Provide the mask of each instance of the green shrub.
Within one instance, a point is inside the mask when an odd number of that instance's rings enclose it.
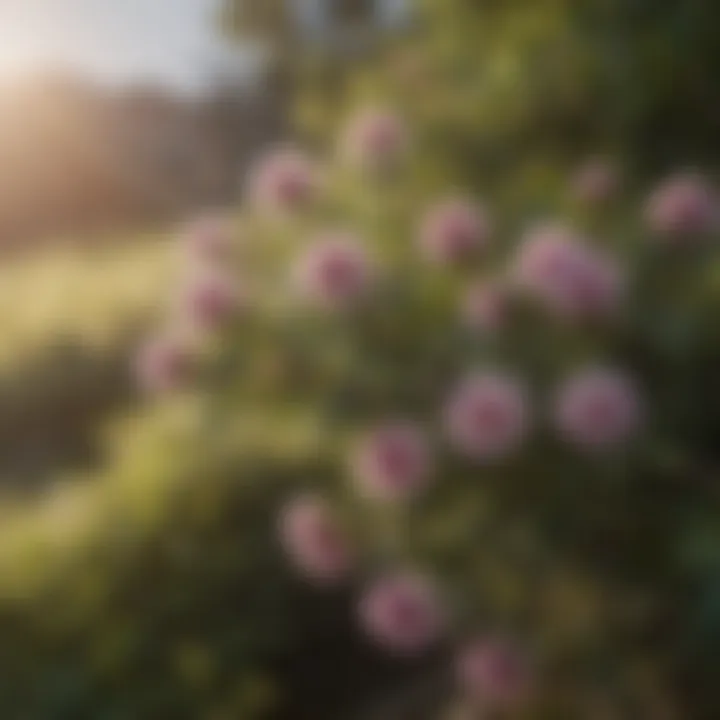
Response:
[[[1,548],[5,680],[0,705],[10,717],[144,717],[432,718],[463,710],[447,675],[458,643],[478,629],[510,631],[537,660],[538,689],[528,717],[655,716],[714,718],[720,711],[713,680],[720,628],[716,580],[720,549],[715,481],[720,402],[715,374],[720,348],[716,317],[720,297],[716,232],[664,242],[642,222],[641,197],[630,185],[611,204],[582,208],[569,196],[563,164],[548,164],[594,138],[646,158],[641,132],[657,101],[612,107],[617,90],[603,97],[610,54],[595,57],[588,42],[601,42],[606,27],[560,3],[478,3],[444,0],[427,6],[436,16],[403,49],[421,60],[417,87],[369,70],[349,85],[351,103],[380,100],[403,111],[414,139],[408,160],[377,179],[328,161],[319,204],[298,216],[273,219],[246,207],[237,265],[251,301],[233,328],[210,341],[197,396],[162,402],[115,437],[108,473],[5,527]],[[466,285],[488,277],[505,279],[528,223],[548,217],[563,217],[596,252],[617,257],[630,283],[617,315],[596,323],[566,322],[514,290],[506,320],[497,333],[467,330],[457,312]],[[378,569],[416,567],[418,563],[452,596],[453,631],[426,659],[396,661],[375,647],[357,627],[356,602]],[[531,386],[534,432],[501,463],[477,464],[454,450],[443,432],[442,405],[458,378],[477,365],[513,370]],[[645,410],[642,431],[625,446],[588,455],[561,438],[549,417],[549,399],[559,382],[587,363],[611,364],[636,377]],[[355,441],[370,427],[397,414],[425,423],[437,448],[435,480],[409,505],[369,502],[357,494],[346,467]],[[323,591],[304,581],[282,555],[276,531],[277,514],[289,499],[308,489],[324,494],[357,544],[358,569],[346,588]],[[347,314],[311,310],[288,278],[311,238],[326,228],[350,227],[383,272],[368,301]],[[487,252],[453,270],[425,262],[416,249],[417,227],[427,207],[446,193],[480,188],[493,218],[493,236]],[[672,160],[689,148],[684,127],[661,130]],[[620,8],[604,5],[607,23],[620,22]],[[607,125],[596,112],[621,112]],[[324,147],[335,141],[326,131],[317,134]],[[666,160],[648,144],[653,165]],[[320,120],[338,111],[319,107]]]

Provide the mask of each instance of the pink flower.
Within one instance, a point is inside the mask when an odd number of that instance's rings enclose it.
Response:
[[[447,435],[457,451],[478,461],[493,460],[507,455],[520,446],[528,431],[528,403],[525,391],[521,384],[511,377],[496,373],[475,372],[462,379],[447,402],[444,411],[444,419]]]
[[[618,308],[623,292],[623,278],[619,266],[612,258],[589,246],[567,229],[558,225],[546,225],[531,231],[524,240],[518,252],[514,268],[514,277],[519,286],[558,316],[570,319],[600,318],[613,314]]]
[[[227,324],[239,310],[242,304],[241,294],[233,277],[223,273],[216,271],[201,273],[190,279],[182,291],[180,302],[181,319],[188,321],[190,327],[200,330],[214,330]]]
[[[660,236],[683,236],[704,234],[716,228],[718,217],[718,205],[715,193],[705,178],[699,174],[685,173],[672,177],[659,186],[650,196],[645,209],[646,220],[651,230]]]
[[[281,148],[271,153],[260,162],[251,174],[250,181],[250,193],[256,205],[265,212],[284,214],[298,212],[312,204],[318,193],[319,180],[317,167],[311,159],[300,151],[292,148]]]
[[[420,248],[427,259],[438,264],[458,264],[471,258],[488,244],[490,233],[490,222],[484,210],[469,200],[458,198],[451,198],[438,203],[428,211],[422,223],[420,234]]]
[[[280,540],[287,554],[299,571],[313,581],[325,583],[333,583],[344,580],[352,569],[354,559],[348,538],[325,502],[316,496],[306,495],[294,499],[282,510],[279,521]]]
[[[140,347],[134,360],[134,374],[139,385],[144,391],[152,393],[163,393],[175,390],[186,384],[191,377],[195,369],[196,359],[187,342],[177,334],[166,332],[150,339]]]
[[[459,684],[469,698],[489,710],[509,710],[515,708],[525,700],[530,693],[532,682],[531,672],[526,659],[517,649],[504,640],[495,638],[482,638],[471,642],[461,651],[457,660],[456,671]]]
[[[320,236],[305,253],[296,268],[296,278],[303,295],[318,305],[333,309],[345,309],[354,306],[367,297],[374,279],[374,269],[360,238],[349,232],[333,232]]]
[[[502,282],[490,280],[473,283],[467,290],[461,304],[461,318],[467,327],[485,333],[495,333],[505,324],[508,313],[509,295],[508,289]]]
[[[432,459],[428,440],[423,430],[418,426],[409,422],[399,421],[377,427],[363,440],[356,455],[353,459],[353,470],[360,487],[368,496],[383,500],[396,500],[407,499],[422,490],[428,482],[432,471]]]
[[[352,165],[361,169],[376,172],[394,168],[407,153],[409,142],[408,131],[402,120],[391,111],[379,108],[363,110],[351,120],[342,137],[341,150],[342,154]]]
[[[620,371],[602,368],[592,368],[578,373],[565,382],[558,391],[555,407],[555,422],[560,434],[569,441],[586,450],[610,448],[626,441],[639,429],[642,413],[641,402],[638,391],[630,378]]]
[[[417,655],[427,650],[440,639],[446,625],[445,612],[435,586],[425,578],[414,574],[405,573],[380,578],[367,590],[360,603],[359,609],[361,624],[371,638],[390,651],[402,655]]]
[[[609,158],[594,158],[580,168],[572,180],[572,193],[580,201],[589,205],[596,205],[604,203],[611,199],[617,192],[620,184],[620,178],[618,168]]]
[[[233,228],[229,219],[218,215],[205,215],[191,222],[183,231],[184,244],[191,259],[205,261],[212,263],[221,263],[229,259],[232,253],[234,236]]]

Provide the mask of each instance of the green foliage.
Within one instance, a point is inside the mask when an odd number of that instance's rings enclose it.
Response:
[[[451,167],[476,168],[478,177],[496,168],[522,165],[529,157],[552,156],[556,161],[573,157],[590,147],[618,151],[641,173],[656,172],[678,163],[706,163],[716,157],[714,138],[719,119],[713,96],[714,79],[720,70],[720,55],[716,38],[719,12],[715,3],[698,0],[637,1],[551,0],[500,2],[493,0],[418,0],[416,30],[379,54],[375,63],[360,62],[360,92],[412,101],[413,118],[427,120]],[[337,96],[332,96],[320,116],[337,116]],[[350,87],[350,99],[357,98],[357,88]]]
[[[365,102],[389,103],[404,113],[415,136],[411,162],[393,176],[371,182],[328,162],[323,202],[309,214],[277,224],[246,213],[240,264],[255,293],[255,306],[211,350],[197,390],[131,415],[108,432],[106,469],[75,476],[36,505],[6,513],[0,532],[0,626],[3,630],[0,711],[8,718],[289,718],[435,718],[441,716],[435,701],[405,710],[404,690],[430,675],[442,678],[441,704],[452,700],[445,684],[449,648],[419,664],[390,662],[360,637],[353,618],[357,587],[323,595],[298,581],[279,553],[273,527],[279,505],[298,489],[317,488],[333,501],[362,549],[363,570],[408,562],[431,568],[454,596],[460,635],[479,626],[511,628],[530,644],[540,659],[544,685],[530,718],[585,718],[605,709],[608,716],[714,718],[720,713],[714,679],[720,636],[717,468],[720,277],[716,243],[691,250],[656,247],[639,224],[640,194],[628,183],[623,199],[596,210],[578,207],[566,194],[566,167],[577,152],[615,146],[626,151],[642,176],[653,166],[709,147],[703,128],[711,116],[704,73],[716,62],[716,47],[705,39],[716,12],[709,3],[426,0],[424,20],[413,35],[385,49],[350,78],[309,88],[298,109],[304,126],[329,155],[338,114]],[[506,464],[480,469],[441,450],[439,482],[413,507],[380,509],[358,499],[348,483],[347,452],[360,431],[385,416],[406,413],[438,430],[438,408],[456,377],[469,367],[489,364],[512,368],[531,380],[539,419],[533,441]],[[629,264],[632,290],[620,323],[573,329],[520,302],[514,307],[506,329],[495,338],[469,332],[457,321],[458,300],[469,281],[505,268],[528,221],[561,215]],[[586,361],[612,361],[639,376],[649,408],[647,433],[629,452],[586,458],[553,438],[546,419],[547,398],[558,381]],[[363,233],[384,274],[372,302],[348,319],[313,313],[301,308],[288,285],[288,271],[316,230],[340,223]],[[455,273],[429,268],[418,259],[414,244],[419,216],[432,200],[455,188],[479,190],[494,213],[495,239],[489,255]],[[261,26],[276,28],[278,5],[262,3]],[[685,78],[679,97],[661,78]],[[674,32],[682,50],[664,50]]]
[[[2,529],[0,553],[3,643],[0,655],[5,671],[0,687],[0,706],[5,717],[60,718],[193,718],[330,717],[346,710],[348,690],[359,697],[407,673],[382,662],[358,641],[347,613],[348,599],[344,591],[322,598],[288,573],[270,529],[280,500],[304,477],[310,482],[332,478],[326,440],[315,418],[299,412],[283,414],[258,408],[241,416],[224,417],[219,434],[204,399],[188,396],[117,424],[109,438],[113,450],[108,471],[100,475],[75,477],[40,504],[14,516]]]
[[[317,215],[278,231],[271,225],[248,226],[247,269],[270,284],[274,313],[259,312],[260,323],[242,326],[231,346],[242,349],[236,367],[240,406],[302,407],[320,418],[325,430],[325,453],[333,464],[331,495],[353,521],[372,562],[424,562],[461,594],[467,625],[479,622],[522,629],[572,690],[547,698],[547,716],[541,705],[533,717],[558,717],[557,704],[570,703],[569,717],[585,717],[598,691],[643,717],[657,705],[680,705],[682,716],[712,717],[717,708],[706,656],[717,641],[716,565],[717,561],[715,462],[720,410],[715,374],[720,348],[715,318],[719,306],[717,237],[701,248],[665,248],[639,226],[641,197],[588,211],[573,205],[565,192],[546,192],[541,205],[498,194],[493,205],[497,230],[491,255],[455,274],[429,268],[418,259],[415,244],[418,217],[437,192],[423,171],[427,159],[423,153],[400,174],[373,184],[333,170],[328,178],[329,197]],[[389,511],[389,517],[363,506],[347,491],[345,454],[356,434],[384,417],[411,416],[436,428],[444,394],[464,369],[487,365],[511,368],[532,381],[539,428],[533,443],[504,465],[478,468],[443,456],[441,477],[427,498],[406,511]],[[630,295],[619,323],[575,329],[548,319],[535,308],[520,306],[497,338],[467,333],[458,324],[457,309],[463,288],[473,278],[502,273],[528,220],[538,215],[565,218],[623,259],[630,274]],[[631,370],[640,380],[648,404],[648,434],[628,453],[585,457],[553,440],[547,421],[547,402],[559,380],[586,362],[606,362]],[[383,282],[369,307],[350,317],[332,318],[300,312],[284,284],[296,246],[323,226],[341,222],[361,232],[383,269]],[[636,673],[650,677],[651,691],[635,678]],[[261,382],[271,368],[272,383]]]
[[[0,329],[4,342],[0,358],[0,399],[3,409],[0,425],[1,469],[4,487],[25,492],[48,483],[48,475],[64,464],[90,462],[96,459],[95,439],[98,417],[129,400],[133,393],[128,384],[128,357],[140,334],[146,331],[158,314],[174,270],[169,254],[177,249],[159,237],[148,236],[120,249],[108,247],[94,250],[60,250],[14,262],[7,262],[0,275]]]
[[[467,333],[457,323],[457,301],[467,281],[495,269],[512,252],[527,210],[515,200],[497,203],[495,253],[455,275],[427,267],[417,259],[413,241],[417,212],[435,195],[414,165],[377,187],[339,170],[328,184],[331,192],[315,213],[283,226],[247,217],[243,234],[243,269],[254,281],[257,302],[211,357],[202,391],[129,418],[111,438],[108,471],[61,493],[4,528],[0,561],[5,608],[7,684],[0,689],[0,706],[22,717],[345,717],[396,692],[419,667],[386,662],[362,641],[353,622],[354,593],[319,593],[301,585],[279,555],[273,530],[277,509],[286,497],[307,486],[327,492],[348,520],[370,569],[378,562],[423,562],[457,593],[461,629],[485,622],[513,628],[531,641],[548,666],[548,687],[531,717],[584,717],[600,695],[644,718],[659,705],[680,707],[691,718],[715,711],[707,656],[715,645],[717,614],[715,578],[718,550],[713,469],[720,405],[714,383],[720,340],[714,319],[720,302],[716,253],[711,249],[690,255],[657,249],[633,226],[634,203],[595,213],[577,210],[561,193],[544,208],[565,214],[636,264],[637,275],[624,323],[604,329],[571,329],[520,306],[505,332],[494,339]],[[532,379],[539,399],[570,369],[598,357],[632,369],[642,379],[653,417],[646,438],[628,454],[587,459],[553,441],[545,429],[508,464],[481,469],[443,454],[441,479],[427,497],[407,511],[380,511],[357,500],[347,484],[346,453],[355,435],[377,419],[400,412],[436,424],[439,403],[459,373],[477,364],[508,364]],[[340,218],[365,234],[385,274],[373,303],[350,320],[304,312],[287,285],[288,269],[316,229]],[[45,693],[34,696],[39,677]]]

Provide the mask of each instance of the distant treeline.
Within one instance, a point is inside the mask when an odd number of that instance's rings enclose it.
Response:
[[[140,87],[118,92],[68,78],[47,78],[0,93],[0,248],[4,251],[176,216],[198,206],[226,202],[235,195],[242,167],[256,154],[258,147],[275,136],[282,118],[267,93],[244,91],[226,82],[201,99],[179,97],[162,90]]]

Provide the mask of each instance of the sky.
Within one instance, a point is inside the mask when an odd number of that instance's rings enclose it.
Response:
[[[207,87],[209,75],[228,66],[251,69],[250,56],[222,41],[214,24],[221,0],[0,0],[0,82],[13,81],[48,70],[56,71],[73,70],[116,84],[142,83],[160,83],[181,91],[195,92]],[[322,7],[330,0],[292,0],[299,24],[309,32],[324,32]],[[410,0],[376,0],[382,24],[391,25],[402,18]]]
[[[101,80],[115,83],[144,82],[159,82],[182,91],[194,91],[203,88],[209,73],[228,57],[229,49],[219,39],[213,21],[219,0],[0,0],[0,81],[14,80],[46,70],[79,70]]]

